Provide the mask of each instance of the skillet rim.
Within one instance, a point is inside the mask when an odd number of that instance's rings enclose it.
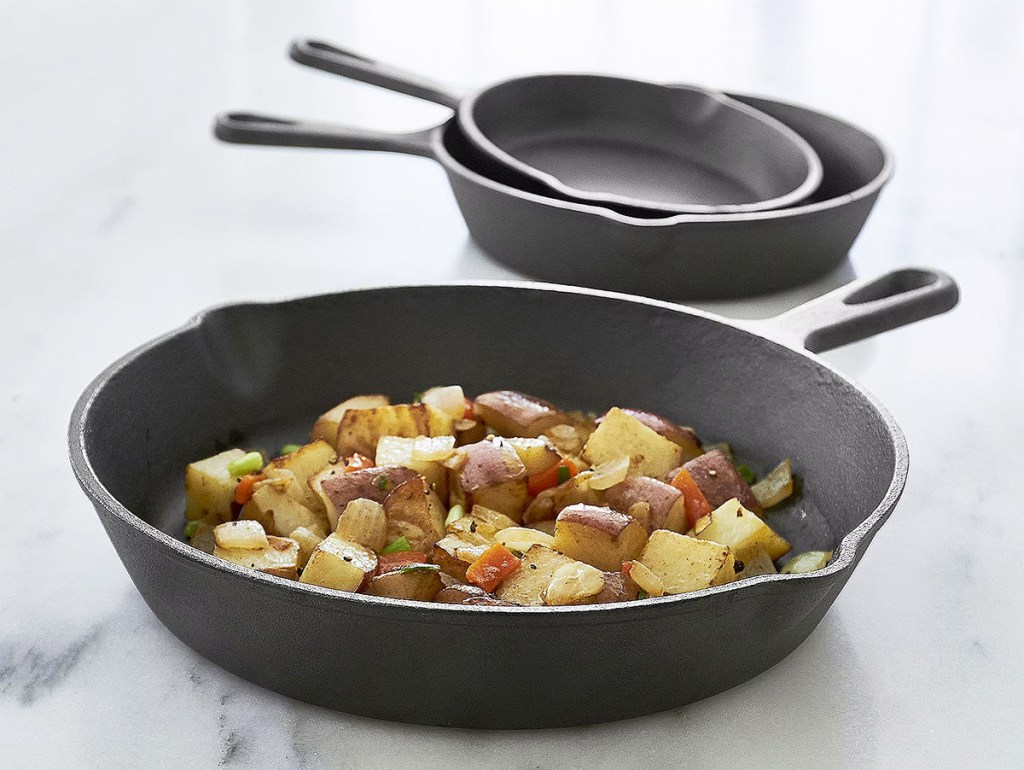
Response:
[[[812,203],[801,203],[785,208],[742,213],[680,214],[663,217],[634,217],[603,206],[548,197],[520,189],[514,186],[495,181],[476,171],[453,156],[444,145],[444,134],[453,124],[461,130],[458,118],[453,116],[438,124],[423,130],[428,137],[425,141],[435,160],[449,173],[453,173],[471,184],[484,187],[496,193],[523,200],[531,204],[564,210],[620,225],[650,228],[669,228],[686,225],[699,225],[703,223],[734,224],[782,219],[793,219],[848,205],[876,194],[891,180],[895,168],[894,157],[889,149],[876,135],[845,119],[802,104],[761,95],[724,91],[725,96],[748,106],[744,99],[754,99],[800,110],[815,116],[835,121],[855,131],[873,144],[882,155],[882,166],[878,173],[863,185],[848,193]],[[822,183],[827,175],[826,165],[822,161]],[[780,119],[784,126],[790,125]]]
[[[815,354],[761,332],[757,321],[734,321],[709,312],[666,301],[603,290],[539,282],[508,280],[464,280],[447,282],[373,286],[330,292],[303,294],[276,299],[234,301],[214,304],[193,315],[184,324],[136,347],[103,369],[86,387],[75,403],[68,426],[69,458],[78,483],[94,506],[100,506],[138,532],[169,548],[168,556],[179,555],[194,566],[216,569],[265,586],[281,599],[315,601],[315,597],[335,600],[318,607],[347,613],[372,614],[384,609],[417,614],[440,612],[481,613],[490,617],[527,614],[541,617],[553,613],[570,616],[565,618],[601,622],[629,621],[636,614],[671,608],[714,595],[736,593],[746,589],[797,580],[826,580],[857,565],[868,535],[881,527],[899,500],[905,487],[909,466],[909,452],[905,435],[891,414],[873,394]],[[149,352],[171,340],[200,328],[212,315],[230,309],[244,307],[266,308],[297,304],[308,300],[368,293],[451,288],[456,287],[507,289],[600,297],[706,318],[804,356],[858,391],[881,418],[891,440],[896,460],[889,486],[877,507],[856,527],[844,535],[835,547],[833,559],[825,568],[809,573],[763,575],[691,592],[636,601],[586,605],[526,607],[449,604],[408,600],[338,591],[250,570],[207,554],[151,525],[126,507],[103,485],[91,464],[85,444],[91,407],[110,379]]]

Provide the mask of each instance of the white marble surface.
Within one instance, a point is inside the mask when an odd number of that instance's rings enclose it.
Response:
[[[1011,0],[952,3],[670,2],[261,2],[77,3],[5,3],[0,51],[2,179],[0,186],[0,451],[9,476],[3,497],[0,574],[0,765],[7,767],[615,767],[1019,767],[1024,766],[1022,608],[1018,562],[1023,549],[1017,448],[1024,430],[1024,132],[1024,6]],[[721,696],[658,716],[577,730],[495,734],[414,727],[356,718],[291,701],[238,680],[201,659],[159,626],[131,584],[67,466],[64,434],[76,394],[107,362],[212,303],[395,282],[510,275],[471,244],[440,169],[426,160],[361,153],[329,153],[225,147],[209,137],[210,118],[217,109],[247,107],[398,129],[433,123],[444,110],[298,68],[283,56],[287,41],[297,35],[321,36],[466,86],[529,70],[594,69],[775,95],[810,104],[865,125],[889,142],[897,158],[897,173],[842,272],[802,292],[718,306],[735,315],[763,316],[850,274],[868,275],[915,262],[947,269],[962,282],[963,304],[952,313],[827,355],[885,401],[908,434],[913,460],[906,496],[825,620],[805,644],[773,670]]]

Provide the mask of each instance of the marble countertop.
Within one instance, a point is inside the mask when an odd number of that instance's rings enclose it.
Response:
[[[1017,560],[1024,551],[1016,469],[1024,419],[1024,100],[1024,6],[1011,0],[927,3],[677,2],[272,2],[76,3],[56,1],[8,5],[0,54],[3,162],[0,189],[0,347],[0,450],[11,475],[0,512],[4,525],[0,581],[0,743],[4,767],[628,767],[731,766],[1024,767],[1022,617]],[[826,355],[885,402],[907,433],[913,462],[905,496],[823,623],[795,653],[770,671],[718,697],[651,717],[573,730],[492,733],[417,727],[358,718],[289,700],[229,675],[196,655],[164,630],[135,591],[69,469],[65,446],[66,422],[79,391],[111,360],[211,304],[385,283],[513,276],[471,243],[440,168],[427,160],[378,154],[237,148],[215,143],[208,128],[216,110],[242,107],[392,129],[427,126],[444,116],[444,109],[302,69],[285,58],[287,42],[298,35],[316,35],[467,87],[525,71],[590,69],[760,93],[809,104],[865,126],[892,146],[898,171],[844,265],[812,286],[768,297],[703,306],[737,317],[766,316],[846,280],[916,263],[948,270],[962,285],[962,303],[954,312]]]

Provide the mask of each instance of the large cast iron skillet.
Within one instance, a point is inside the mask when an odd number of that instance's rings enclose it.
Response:
[[[904,270],[847,287],[769,321],[741,324],[662,302],[582,289],[524,284],[480,284],[387,288],[214,308],[116,362],[87,387],[74,410],[68,435],[73,469],[141,595],[168,629],[197,652],[243,678],[296,698],[361,715],[418,723],[496,728],[556,727],[625,718],[670,708],[725,690],[775,665],[805,639],[828,609],[901,494],[908,467],[906,442],[894,421],[872,397],[803,348],[823,350],[944,311],[957,302],[957,286],[943,273]],[[268,448],[302,439],[315,416],[350,394],[385,391],[402,401],[428,384],[456,382],[472,393],[506,387],[542,395],[563,405],[598,410],[617,404],[638,406],[693,425],[706,440],[731,439],[742,458],[761,470],[787,456],[805,481],[801,498],[769,519],[796,547],[836,549],[832,564],[815,574],[767,576],[686,595],[621,604],[565,608],[474,607],[428,604],[336,592],[244,570],[182,543],[183,466],[229,443]]]
[[[671,299],[716,299],[762,293],[801,285],[829,271],[846,256],[892,172],[892,159],[883,145],[870,134],[844,121],[798,106],[758,97],[733,95],[737,99],[785,123],[808,140],[824,164],[824,180],[810,200],[792,208],[741,214],[679,215],[662,219],[630,216],[598,206],[553,199],[543,187],[529,184],[474,149],[454,120],[428,130],[398,135],[369,130],[279,119],[245,113],[227,113],[217,116],[214,133],[222,140],[234,143],[376,150],[426,156],[442,164],[472,238],[495,259],[534,278]]]
[[[627,207],[662,217],[675,213],[739,213],[768,210],[796,203],[811,194],[822,180],[821,162],[805,139],[781,122],[725,95],[693,86],[663,84],[595,74],[544,74],[511,78],[462,97],[446,86],[322,41],[299,39],[292,44],[289,55],[299,63],[452,107],[460,130],[476,150],[508,173],[541,187],[546,194],[584,203]]]

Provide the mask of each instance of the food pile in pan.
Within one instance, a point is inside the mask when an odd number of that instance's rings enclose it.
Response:
[[[459,386],[433,387],[408,404],[391,404],[385,395],[363,395],[346,400],[317,419],[307,444],[287,446],[268,463],[260,453],[233,448],[186,467],[186,533],[192,545],[228,561],[263,572],[337,590],[411,600],[488,605],[574,605],[623,601],[683,593],[777,571],[776,564],[792,547],[762,519],[763,511],[789,498],[795,486],[788,459],[756,483],[750,469],[735,465],[728,445],[703,446],[694,432],[653,413],[616,407],[599,417],[564,411],[541,399],[514,391],[495,391],[468,400]],[[782,571],[810,571],[827,565],[831,552],[809,552],[789,559]]]

